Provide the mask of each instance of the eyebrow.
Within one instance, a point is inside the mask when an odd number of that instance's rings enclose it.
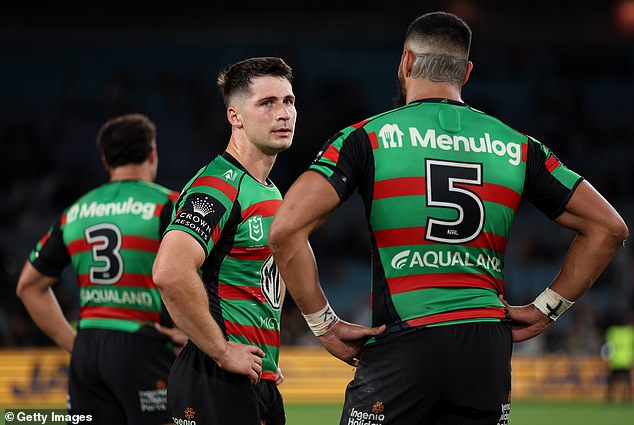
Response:
[[[279,96],[268,96],[258,99],[258,102],[271,101],[276,101],[281,98],[277,97]],[[296,96],[292,95],[287,95],[283,97],[282,100],[290,100],[288,99],[294,100]]]

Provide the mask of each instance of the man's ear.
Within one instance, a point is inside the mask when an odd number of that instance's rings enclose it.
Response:
[[[152,146],[152,149],[149,156],[148,157],[150,164],[153,164],[158,161],[158,153],[157,148],[155,142]]]
[[[401,59],[401,66],[402,72],[404,77],[410,77],[411,75],[413,64],[416,58],[416,56],[412,51],[405,48],[403,51]]]
[[[111,169],[111,168],[106,159],[104,154],[101,155],[101,160],[104,167],[109,174]]]
[[[228,107],[226,112],[227,114],[227,118],[231,126],[235,127],[242,128],[243,124],[238,110],[234,107],[229,106],[231,107]]]
[[[474,66],[473,62],[469,61],[467,61],[466,70],[465,74],[463,78],[462,85],[464,86],[467,82],[469,78]]]

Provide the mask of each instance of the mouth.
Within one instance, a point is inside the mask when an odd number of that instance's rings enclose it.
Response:
[[[273,133],[279,136],[290,136],[292,133],[292,129],[290,128],[281,128],[273,130]]]

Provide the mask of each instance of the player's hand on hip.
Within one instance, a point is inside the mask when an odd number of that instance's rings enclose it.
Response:
[[[510,306],[501,294],[499,298],[506,308],[512,320],[511,323],[513,342],[521,342],[532,338],[542,333],[553,321],[547,316],[539,310],[532,304],[520,306]]]
[[[174,354],[176,355],[180,354],[180,353],[187,342],[187,336],[183,331],[176,327],[169,327],[160,325],[159,323],[155,323],[155,329],[162,334],[170,338],[174,346]]]
[[[366,327],[339,320],[335,325],[323,335],[319,337],[321,343],[332,355],[351,365],[356,367],[359,363],[358,356],[366,340],[379,334],[385,330],[385,324],[378,327]]]
[[[228,342],[226,350],[219,356],[215,360],[221,368],[229,372],[246,375],[252,384],[258,383],[261,378],[262,372],[262,358],[266,354],[258,347],[253,345],[234,343],[236,342]]]
[[[280,367],[277,368],[276,377],[276,384],[277,386],[281,385],[284,381],[285,378]]]

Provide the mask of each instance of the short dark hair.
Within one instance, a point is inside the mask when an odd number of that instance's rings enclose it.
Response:
[[[148,117],[142,114],[134,113],[120,116],[109,120],[102,126],[97,136],[97,144],[106,161],[110,167],[115,167],[130,164],[139,164],[145,161],[149,156],[152,151],[156,137],[156,126]]]
[[[242,93],[249,91],[254,78],[265,76],[271,76],[284,78],[291,82],[293,76],[291,67],[282,59],[278,57],[253,57],[235,63],[229,66],[219,74],[217,81],[218,86],[221,92],[225,105],[228,106],[233,96]]]
[[[472,32],[468,25],[462,19],[455,15],[447,12],[438,11],[422,15],[415,19],[408,27],[405,37],[405,41],[410,41],[417,45],[430,45],[443,51],[448,54],[455,53],[453,54],[461,53],[466,59],[469,53],[471,42]]]

